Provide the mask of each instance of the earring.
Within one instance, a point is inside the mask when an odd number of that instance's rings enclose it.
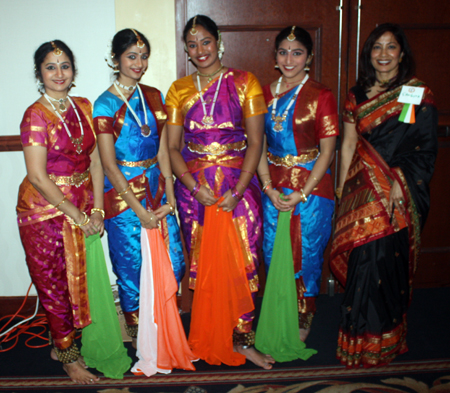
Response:
[[[75,81],[72,81],[69,86],[69,88],[68,86],[69,90],[73,87],[76,87]]]
[[[278,64],[275,64],[274,68],[276,69],[280,69],[279,68]]]
[[[304,68],[304,69],[305,72],[309,72],[310,71],[310,67],[308,63]]]
[[[37,88],[39,93],[43,94],[44,92],[44,85],[38,78],[36,81]]]
[[[191,58],[192,57],[188,56],[188,60],[191,60]]]
[[[400,57],[399,62],[400,64],[402,61],[403,57]]]

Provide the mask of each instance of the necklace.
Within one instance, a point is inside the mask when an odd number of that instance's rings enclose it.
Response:
[[[65,112],[67,109],[65,105],[64,104],[67,100],[68,96],[64,97],[66,98],[56,99],[49,96],[47,96],[50,100],[54,102],[58,102],[59,104],[59,109],[61,112]]]
[[[45,92],[44,96],[52,107],[54,111],[59,118],[62,122],[69,137],[72,143],[75,145],[77,154],[81,154],[82,150],[81,146],[84,138],[84,129],[78,112],[73,102],[69,96],[66,97],[69,101],[72,106],[77,117],[81,132],[81,136],[78,138],[74,138],[71,133],[64,119],[56,109],[51,100],[53,98],[49,97]]]
[[[125,90],[129,91],[130,91],[130,92],[135,90],[133,89],[135,89],[137,85],[126,86],[122,84],[116,79],[114,83],[118,86]]]
[[[303,80],[301,81],[294,94],[291,98],[289,103],[287,107],[283,113],[282,116],[276,115],[276,109],[278,98],[280,88],[283,76],[280,77],[277,84],[274,102],[273,103],[273,107],[271,115],[271,120],[277,122],[273,127],[273,131],[280,132],[284,130],[282,123],[286,120],[288,112],[291,107],[295,101],[299,93],[303,86],[309,78],[309,76],[307,73]]]
[[[138,84],[136,86],[142,103],[145,119],[145,124],[142,124],[139,118],[135,112],[132,108],[128,101],[118,87],[117,87],[115,83],[114,86],[117,91],[122,99],[125,103],[135,119],[141,130],[141,132],[142,136],[146,137],[150,136],[151,132],[150,128],[148,125],[148,120],[147,111],[146,109],[145,102],[142,91]]]
[[[376,80],[379,84],[379,87],[382,88],[386,87],[393,81],[397,78],[397,75],[395,75],[395,76],[389,79],[383,80],[376,78]]]
[[[221,62],[221,65],[217,70],[210,74],[206,74],[202,73],[199,71],[197,71],[197,76],[207,77],[208,79],[208,83],[212,81],[214,75],[215,75],[221,71],[224,67],[224,66]]]
[[[202,123],[206,125],[210,125],[214,123],[213,112],[214,114],[215,105],[218,95],[220,89],[221,83],[223,77],[223,73],[221,73],[215,93],[210,111],[209,117],[207,114],[206,107],[206,106],[201,89],[199,74],[197,72],[197,78],[198,88],[202,105],[204,114],[204,116],[202,120]]]

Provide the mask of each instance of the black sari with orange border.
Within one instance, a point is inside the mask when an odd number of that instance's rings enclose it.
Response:
[[[415,123],[411,124],[398,121],[404,104],[396,102],[403,86],[379,94],[369,100],[361,87],[357,86],[351,89],[345,104],[344,121],[355,124],[359,136],[354,156],[347,175],[337,216],[335,232],[330,259],[330,267],[337,278],[345,287],[345,296],[341,311],[341,323],[338,341],[337,357],[348,367],[370,367],[388,364],[399,354],[406,352],[406,313],[411,297],[413,276],[416,269],[420,243],[420,233],[425,223],[430,205],[429,183],[433,173],[437,150],[437,111],[432,93],[423,82],[413,77],[406,85],[426,88],[421,103],[415,107]],[[395,180],[401,185],[407,213],[402,216],[396,208],[392,217],[389,208],[389,192]]]

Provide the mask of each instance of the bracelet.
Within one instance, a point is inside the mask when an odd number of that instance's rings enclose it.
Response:
[[[105,218],[105,211],[103,209],[99,208],[92,208],[91,210],[91,214],[97,212],[101,214],[103,219]]]
[[[301,201],[302,203],[306,203],[307,202],[307,198],[303,190],[304,189],[300,189],[301,199],[302,197]]]
[[[241,183],[239,179],[238,178],[236,185],[238,184],[242,185],[241,186],[244,190],[245,191],[247,187],[242,184],[242,181]]]
[[[196,183],[190,194],[191,196],[195,197],[198,193],[200,189],[201,185],[197,182]]]
[[[342,195],[343,189],[342,187],[337,187],[335,191],[335,194],[338,199],[341,199]]]
[[[319,183],[319,181],[316,177],[312,176],[313,179],[318,183]]]
[[[173,181],[173,175],[169,176],[164,177],[165,180],[172,179]]]
[[[265,194],[267,190],[271,188],[271,186],[269,183],[263,190],[263,191]]]
[[[264,183],[262,189],[262,190],[264,193],[267,188],[272,182],[272,180],[270,179],[265,182]]]
[[[187,173],[189,173],[189,170],[185,171],[185,172],[181,174],[180,179],[181,180],[183,176]]]
[[[243,197],[243,195],[239,194],[239,193],[236,188],[237,187],[233,187],[231,190],[232,194],[232,197],[238,201],[239,202]]]
[[[251,172],[243,169],[241,169],[241,172],[245,172],[251,174],[253,177],[254,175],[255,174]]]
[[[120,192],[118,192],[118,196],[122,197],[124,195],[130,191],[131,187],[131,185],[129,185],[129,186]]]
[[[57,208],[61,205],[66,201],[66,196],[64,196],[62,200],[58,204],[53,206],[55,208]]]
[[[260,174],[259,177],[262,178],[262,177],[268,175],[266,176],[270,176],[270,173],[266,173],[264,174]]]
[[[168,200],[166,203],[169,207],[170,211],[169,214],[173,216],[174,214],[175,216],[175,211],[173,206]]]
[[[84,212],[81,213],[84,215],[84,220],[83,222],[79,224],[75,223],[75,221],[73,221],[73,225],[75,225],[77,227],[81,227],[87,225],[90,221],[90,217]]]

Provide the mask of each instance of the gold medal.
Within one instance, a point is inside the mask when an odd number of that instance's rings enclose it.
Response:
[[[149,136],[151,133],[150,127],[146,124],[145,124],[141,126],[141,131],[142,135],[147,136]]]
[[[206,125],[212,125],[214,122],[214,120],[212,116],[204,116],[202,120],[202,123]]]

